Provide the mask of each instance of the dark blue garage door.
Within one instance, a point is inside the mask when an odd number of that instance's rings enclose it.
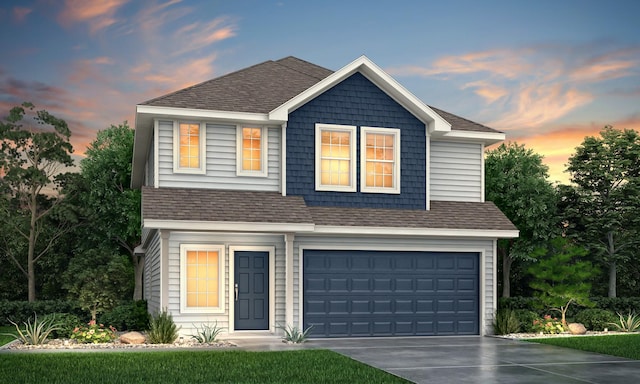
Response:
[[[305,250],[303,260],[303,295],[304,327],[313,326],[311,335],[317,337],[400,336],[417,335],[479,335],[479,253],[358,251],[328,250]]]

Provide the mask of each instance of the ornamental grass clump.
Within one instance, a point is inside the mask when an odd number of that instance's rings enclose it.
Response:
[[[496,312],[496,314],[493,325],[495,334],[499,335],[503,335],[507,334],[516,333],[520,330],[520,322],[514,310],[507,309],[503,309]]]
[[[37,316],[35,313],[34,316],[33,323],[30,318],[25,322],[23,324],[25,329],[21,329],[18,324],[9,319],[9,322],[15,326],[17,334],[4,334],[7,335],[14,336],[16,340],[20,340],[24,345],[40,345],[45,343],[51,333],[59,329],[58,324],[52,319],[48,319],[38,320]]]
[[[106,327],[102,324],[97,324],[95,320],[91,320],[86,326],[77,327],[72,331],[71,338],[81,343],[91,343],[95,344],[111,342],[117,338],[116,330],[113,326]]]
[[[165,308],[164,310],[151,318],[150,323],[150,328],[148,334],[148,341],[152,344],[173,344],[178,337],[178,332],[181,327],[176,326],[171,315]]]

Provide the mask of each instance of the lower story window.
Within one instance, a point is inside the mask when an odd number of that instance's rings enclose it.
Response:
[[[224,312],[224,284],[223,280],[224,274],[224,248],[220,246],[208,245],[184,244],[180,246],[181,268],[181,311],[186,312]]]

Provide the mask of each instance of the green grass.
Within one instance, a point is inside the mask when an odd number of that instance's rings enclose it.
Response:
[[[407,383],[407,381],[328,350],[302,350],[298,351],[268,352],[220,351],[86,352],[82,353],[7,353],[0,356],[0,383],[178,383],[390,383]]]
[[[526,341],[552,345],[587,351],[639,360],[640,360],[640,334],[631,334],[627,335],[596,336],[586,337],[547,338],[543,339],[530,339]]]
[[[14,326],[0,326],[0,346],[1,346],[14,340],[15,338],[11,336],[7,336],[3,334],[5,333],[11,333],[15,334],[16,330]]]

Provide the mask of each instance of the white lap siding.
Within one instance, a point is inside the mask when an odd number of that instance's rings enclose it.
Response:
[[[154,231],[147,247],[145,255],[144,274],[143,286],[144,294],[144,299],[147,300],[147,305],[148,311],[152,314],[157,313],[160,309],[161,282],[160,271],[160,237],[158,231]]]
[[[182,188],[188,186],[194,188],[209,188],[233,190],[279,191],[280,185],[280,139],[281,135],[280,128],[272,127],[268,128],[268,165],[268,177],[237,176],[236,171],[237,152],[236,141],[236,125],[214,124],[206,123],[206,174],[173,173],[173,121],[158,121],[158,187],[175,187]]]
[[[430,141],[430,200],[460,201],[471,201],[478,202],[483,200],[483,186],[482,182],[483,174],[483,148],[482,144],[438,141]]]
[[[281,324],[285,323],[285,247],[282,235],[231,234],[172,232],[169,238],[168,268],[168,308],[171,313],[176,324],[182,327],[180,332],[182,336],[188,337],[195,332],[194,325],[205,323],[213,324],[217,322],[218,326],[224,328],[223,336],[227,335],[230,328],[229,307],[229,247],[256,246],[275,247],[275,303],[269,303],[275,308],[275,324]],[[224,245],[225,255],[224,288],[225,312],[221,314],[180,313],[180,244],[209,244]],[[274,323],[269,326],[274,327]]]

